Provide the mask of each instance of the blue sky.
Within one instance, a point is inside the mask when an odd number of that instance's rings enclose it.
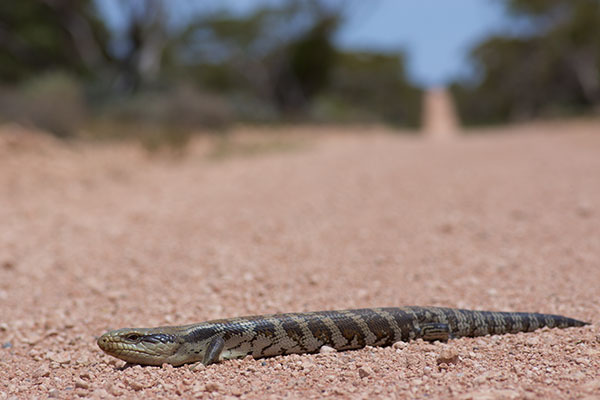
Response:
[[[365,48],[402,49],[408,53],[407,66],[410,79],[423,86],[433,86],[442,85],[452,78],[469,73],[468,54],[470,48],[476,43],[489,35],[506,28],[508,19],[504,12],[501,2],[497,0],[369,0],[370,7],[363,6],[357,9],[341,32],[338,40],[343,47],[354,48]]]
[[[404,50],[408,56],[407,67],[409,77],[414,83],[427,87],[443,85],[453,78],[470,74],[467,56],[471,46],[492,33],[507,29],[508,19],[503,10],[502,1],[496,0],[341,0],[348,5],[348,19],[336,39],[341,47],[351,49],[369,49]],[[241,13],[247,12],[262,4],[269,3],[278,3],[283,0],[214,0],[180,1],[170,0],[175,4],[179,3],[184,8],[193,8],[212,9],[227,7]],[[119,0],[96,0],[110,20],[118,26],[118,15],[115,5]],[[337,5],[341,1],[329,0]]]

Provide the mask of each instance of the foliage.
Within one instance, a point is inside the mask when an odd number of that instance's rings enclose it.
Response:
[[[578,113],[596,109],[600,106],[600,3],[596,0],[509,0],[506,5],[512,14],[526,23],[531,33],[524,37],[506,37],[498,36],[488,39],[474,48],[471,55],[479,73],[479,81],[455,82],[452,87],[462,119],[468,123],[494,123],[548,116]]]
[[[338,117],[344,120],[357,121],[365,120],[382,121],[398,125],[417,126],[420,120],[421,91],[408,83],[404,71],[404,61],[401,54],[390,54],[359,52],[345,52],[339,54],[333,73],[334,78],[330,90],[324,95],[337,105]]]
[[[25,80],[37,74],[53,70],[63,70],[81,76],[92,73],[102,63],[106,61],[106,52],[103,46],[108,38],[108,34],[101,20],[97,17],[91,0],[56,0],[50,1],[28,0],[0,2],[0,82],[17,82]]]
[[[147,135],[131,134],[152,142],[171,141],[177,145],[185,142],[191,132],[204,128],[220,129],[235,120],[254,121],[314,120],[325,121],[382,121],[414,126],[418,120],[419,92],[406,81],[403,68],[404,61],[400,54],[347,52],[337,49],[334,38],[344,20],[344,9],[349,3],[319,0],[286,1],[258,8],[248,14],[239,15],[226,12],[208,13],[199,7],[187,15],[178,14],[174,1],[160,0],[114,1],[120,23],[114,25],[103,19],[93,0],[24,0],[0,4],[0,117],[34,124],[59,136],[72,136],[80,129],[84,118],[91,115],[100,123],[89,123],[88,128],[111,125],[104,122],[114,120],[116,126],[133,127],[118,133],[126,137],[130,132],[145,131]],[[100,130],[106,135],[115,129]]]
[[[167,93],[158,91],[147,91],[115,99],[101,110],[101,117],[94,129],[96,138],[119,138],[139,140],[148,150],[155,150],[164,145],[176,149],[182,148],[189,140],[193,132],[203,129],[218,131],[223,130],[232,118],[230,107],[219,97],[203,93],[188,86],[177,86]]]
[[[6,89],[0,92],[0,118],[19,122],[26,125],[32,125],[38,128],[49,132],[59,137],[73,137],[81,127],[87,117],[88,113],[81,86],[77,80],[67,74],[58,72],[48,72],[26,82],[18,89]]]
[[[209,88],[239,96],[240,92],[245,92],[245,99],[255,105],[252,114],[267,116],[278,115],[288,118],[312,118],[323,121],[382,121],[405,125],[416,125],[419,118],[420,91],[408,83],[404,75],[404,61],[400,54],[342,52],[335,47],[333,37],[344,20],[340,10],[323,9],[311,2],[312,7],[304,8],[301,3],[291,3],[279,8],[261,9],[245,17],[234,17],[224,14],[205,17],[197,32],[203,39],[197,54],[205,54],[204,59],[213,59],[211,63],[201,62],[193,69],[195,76]],[[251,113],[243,112],[244,117]]]
[[[270,103],[277,112],[285,114],[305,113],[313,98],[328,85],[336,51],[332,42],[332,36],[336,32],[340,19],[338,12],[324,8],[317,2],[288,3],[278,7],[258,9],[249,15],[240,17],[224,13],[203,16],[197,23],[193,34],[196,65],[195,74],[207,87],[230,92],[247,91],[260,101]]]

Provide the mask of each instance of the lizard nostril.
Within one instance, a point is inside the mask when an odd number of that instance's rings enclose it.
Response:
[[[102,336],[99,339],[98,337],[97,343],[99,347],[104,348],[107,342],[107,341],[106,337]]]

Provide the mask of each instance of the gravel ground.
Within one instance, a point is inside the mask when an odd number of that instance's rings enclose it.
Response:
[[[522,126],[439,142],[377,129],[294,129],[284,135],[239,131],[227,144],[198,141],[180,158],[162,155],[149,156],[135,146],[63,144],[9,125],[0,131],[0,399],[25,398],[127,397],[242,398],[457,398],[461,399],[600,398],[600,123],[581,122]],[[593,322],[589,327],[560,330],[544,329],[535,333],[453,340],[446,344],[418,342],[348,352],[229,361],[192,371],[187,367],[131,367],[101,352],[94,341],[106,330],[123,327],[192,323],[215,318],[264,313],[402,305],[430,305],[494,310],[556,313]]]

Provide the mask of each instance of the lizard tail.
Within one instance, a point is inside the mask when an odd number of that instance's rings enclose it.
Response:
[[[487,335],[524,332],[531,332],[543,327],[556,328],[581,327],[589,323],[560,315],[534,313],[508,312],[474,311],[457,309],[450,312],[453,316],[449,318],[449,323],[452,328],[451,330],[455,337],[466,336],[471,337]]]
[[[558,315],[534,313],[481,311],[433,307],[419,308],[417,313],[421,322],[433,322],[447,325],[451,337],[472,337],[488,335],[524,332],[530,332],[543,327],[556,328],[578,327],[588,325],[586,322]]]

